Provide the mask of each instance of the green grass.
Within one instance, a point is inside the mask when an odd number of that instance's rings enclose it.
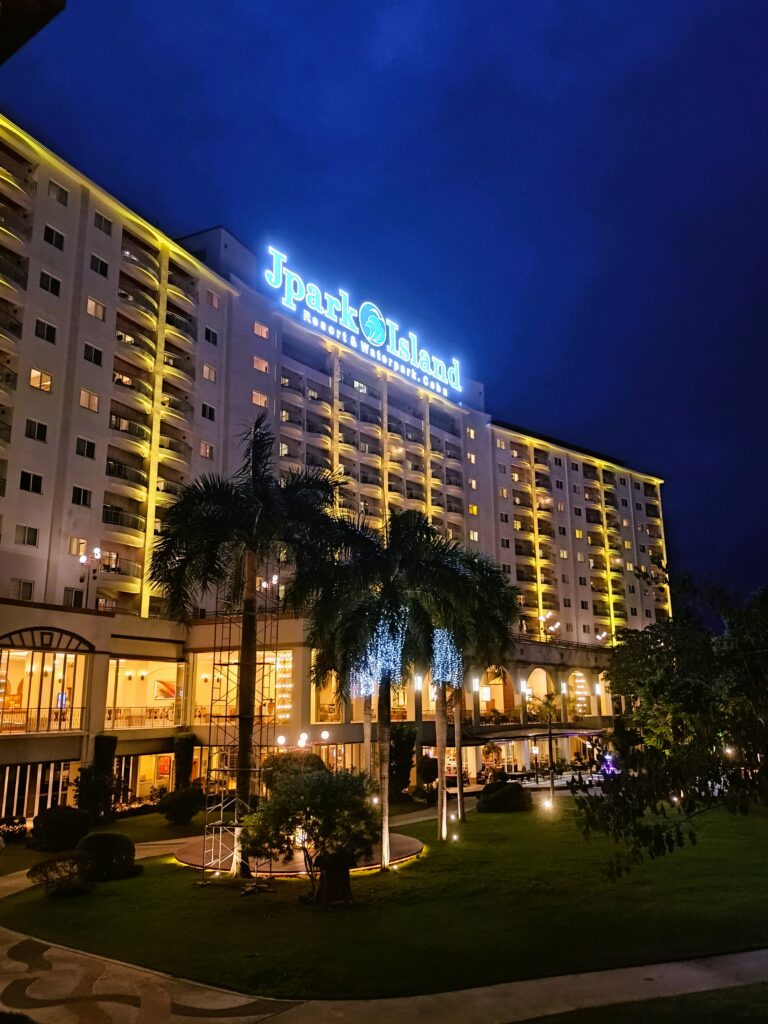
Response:
[[[601,872],[611,845],[582,839],[563,801],[559,814],[471,815],[457,843],[430,846],[427,856],[395,873],[358,876],[353,883],[356,905],[346,910],[314,910],[298,902],[306,881],[276,882],[273,892],[241,897],[239,884],[196,885],[199,875],[165,858],[147,862],[145,874],[129,881],[100,885],[93,895],[72,901],[46,900],[39,891],[27,891],[0,903],[0,924],[47,939],[206,982],[269,995],[303,997],[378,997],[436,991],[535,977],[768,946],[768,893],[764,871],[768,858],[768,814],[739,818],[718,814],[701,825],[700,845],[638,868],[631,876],[612,884]],[[427,822],[401,829],[431,843],[435,824]]]
[[[103,826],[99,826],[96,830],[118,831],[127,835],[136,843],[179,838],[202,834],[204,827],[203,814],[197,815],[189,825],[171,825],[161,815],[153,813],[145,815],[121,819]],[[9,843],[0,853],[0,876],[27,869],[49,855],[43,852],[26,848],[23,844]]]
[[[600,1009],[583,1010],[541,1018],[541,1024],[647,1024],[650,1020],[655,1024],[678,1024],[682,1021],[690,1021],[696,1024],[734,1024],[742,1021],[763,1024],[768,1018],[768,983],[693,995],[660,999],[624,1005],[620,1004]]]

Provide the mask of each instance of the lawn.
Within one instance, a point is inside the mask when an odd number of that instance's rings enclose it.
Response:
[[[124,882],[103,884],[92,895],[73,901],[46,900],[39,891],[28,891],[0,902],[0,924],[51,940],[198,980],[269,995],[303,997],[357,997],[423,993],[526,978],[768,946],[768,815],[734,818],[721,813],[701,825],[700,845],[638,868],[631,876],[613,884],[601,873],[610,845],[581,839],[564,799],[556,816],[537,811],[526,815],[470,815],[458,842],[429,847],[428,855],[394,873],[362,875],[354,880],[355,906],[346,910],[312,910],[298,901],[307,884],[298,880],[274,884],[273,891],[242,898],[238,883],[197,886],[198,875],[166,858],[147,862],[144,875]],[[433,821],[401,829],[432,844]]]
[[[189,825],[171,825],[159,814],[153,813],[118,820],[103,826],[99,826],[94,830],[117,831],[126,834],[136,843],[181,838],[192,835],[201,834],[204,828],[204,819],[202,814],[196,816]],[[0,876],[27,869],[32,865],[45,858],[49,854],[26,848],[23,843],[8,843],[0,853]]]
[[[768,984],[763,984],[679,997],[661,999],[623,1005],[616,1005],[600,1009],[590,1009],[540,1018],[540,1024],[647,1024],[650,1020],[655,1024],[676,1024],[687,1020],[700,1024],[731,1024],[740,1021],[764,1024],[768,1018]]]

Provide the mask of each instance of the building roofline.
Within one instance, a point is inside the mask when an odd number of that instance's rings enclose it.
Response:
[[[202,229],[190,232],[180,236],[175,239],[177,243],[183,243],[188,239],[193,237],[215,231],[224,231],[253,255],[257,259],[259,259],[259,255],[253,247],[245,242],[227,226],[222,224],[217,224]]]

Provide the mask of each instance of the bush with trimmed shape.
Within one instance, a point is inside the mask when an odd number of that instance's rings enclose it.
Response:
[[[45,895],[51,897],[62,897],[85,894],[92,889],[92,869],[90,856],[84,851],[75,850],[53,856],[32,866],[26,874],[33,885],[40,885],[44,887]]]
[[[520,783],[510,782],[495,783],[485,788],[478,801],[476,811],[483,813],[503,813],[529,811],[533,809],[533,801],[530,791],[525,789]],[[486,793],[489,788],[491,792]]]
[[[32,846],[43,851],[56,852],[73,850],[89,830],[91,822],[90,815],[83,810],[63,805],[54,805],[34,817],[31,835]]]
[[[185,788],[169,793],[161,800],[157,806],[158,811],[172,824],[187,824],[205,805],[205,798],[201,785],[192,785]]]
[[[127,835],[117,832],[98,832],[88,834],[80,840],[76,849],[90,855],[93,881],[98,882],[125,878],[137,875],[144,869],[135,863],[135,844]]]

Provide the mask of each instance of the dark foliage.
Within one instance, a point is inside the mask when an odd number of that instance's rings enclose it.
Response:
[[[54,805],[34,817],[31,839],[33,846],[41,851],[55,852],[73,850],[89,830],[91,823],[90,815],[85,811],[64,805]]]
[[[61,897],[85,894],[92,888],[91,865],[90,856],[83,851],[69,851],[52,857],[33,865],[26,875],[34,885],[42,885],[46,896]]]
[[[164,796],[157,806],[158,811],[172,824],[188,824],[195,815],[205,807],[205,795],[200,785],[194,784],[183,789],[177,790]]]
[[[176,733],[174,740],[175,786],[177,790],[185,789],[191,785],[192,779],[192,772],[195,746],[199,744],[194,732]]]
[[[390,784],[394,794],[399,795],[408,787],[414,762],[415,743],[416,731],[413,726],[401,723],[396,723],[391,726],[390,743]]]
[[[89,854],[91,862],[91,876],[93,881],[98,882],[126,878],[141,873],[142,867],[135,863],[135,845],[129,837],[119,832],[100,832],[88,834],[77,843],[77,850]]]
[[[114,762],[117,740],[116,735],[98,734],[94,740],[94,753],[92,763],[81,768],[75,783],[76,804],[82,810],[87,811],[93,821],[110,820],[114,815],[114,806],[118,787],[118,783],[114,772]]]
[[[476,810],[481,813],[507,813],[528,811],[532,810],[533,804],[531,793],[519,783],[513,782],[497,782],[485,787],[477,803]]]
[[[281,782],[285,778],[320,771],[327,771],[327,767],[319,755],[308,752],[286,752],[272,754],[265,758],[262,767],[262,781],[269,792],[273,791]]]

